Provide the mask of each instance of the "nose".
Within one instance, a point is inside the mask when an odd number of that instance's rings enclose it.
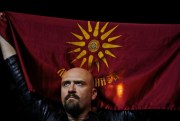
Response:
[[[76,91],[75,86],[76,85],[72,84],[69,86],[68,93],[75,93]]]

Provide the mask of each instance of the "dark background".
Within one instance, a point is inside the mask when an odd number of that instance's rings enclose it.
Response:
[[[148,1],[140,2],[136,1],[132,2],[133,1],[127,1],[125,2],[116,0],[92,1],[75,1],[71,0],[61,1],[48,0],[50,1],[34,0],[23,0],[25,1],[17,0],[0,0],[0,11],[9,11],[25,13],[32,14],[47,16],[75,19],[89,20],[117,22],[136,23],[148,23],[153,24],[151,23],[159,24],[157,23],[164,24],[180,24],[180,9],[179,4],[172,1],[165,3],[165,1],[157,3],[158,2]],[[17,97],[11,82],[11,77],[5,67],[5,65],[0,52],[0,89],[1,101],[0,105],[1,109],[1,117],[6,119],[7,121],[11,119],[22,121],[27,118],[25,114],[21,104]],[[180,111],[162,110],[141,110],[135,112],[138,113],[141,120],[140,121],[180,121]]]
[[[51,0],[21,0],[0,0],[0,11],[12,11],[26,13],[48,16],[77,19],[89,20],[106,21],[122,22],[139,23],[180,23],[180,10],[179,5],[178,3],[173,1],[174,0],[168,1],[158,1],[160,0],[155,1],[151,0],[152,1],[144,0],[146,1],[120,0],[106,0],[100,1],[86,0],[82,1],[74,0],[59,1]]]

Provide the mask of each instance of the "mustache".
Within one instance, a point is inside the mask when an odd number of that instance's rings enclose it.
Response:
[[[69,100],[67,99],[74,97],[72,98],[79,99],[80,99],[80,97],[74,94],[68,94],[65,98],[65,100]]]

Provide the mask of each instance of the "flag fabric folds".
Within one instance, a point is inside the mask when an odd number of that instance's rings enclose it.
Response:
[[[150,24],[128,23],[97,21],[78,20],[44,16],[12,12],[8,11],[3,13],[0,20],[0,34],[16,49],[23,73],[28,85],[29,90],[37,93],[50,99],[60,101],[60,95],[61,77],[66,70],[73,67],[81,67],[91,71],[95,79],[95,85],[98,90],[98,107],[113,110],[122,110],[157,109],[180,110],[180,24]]]

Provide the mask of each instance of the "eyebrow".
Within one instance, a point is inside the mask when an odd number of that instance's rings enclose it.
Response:
[[[85,84],[87,83],[83,80],[65,80],[61,82],[63,83],[67,82],[65,83],[70,82],[79,83],[80,82],[84,84]]]

